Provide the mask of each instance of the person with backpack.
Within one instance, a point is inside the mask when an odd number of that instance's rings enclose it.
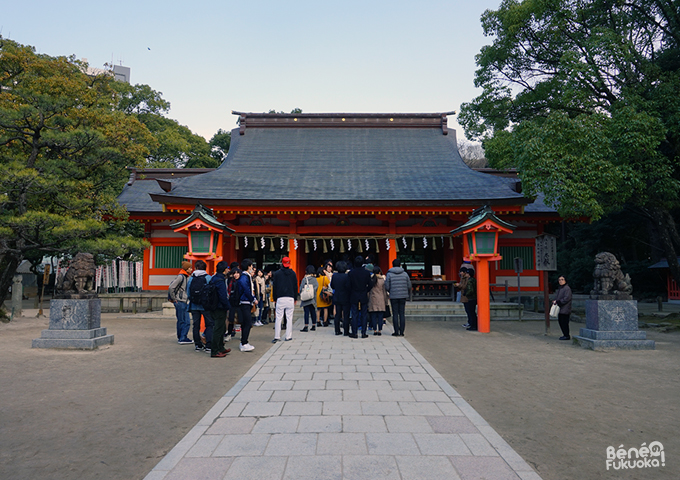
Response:
[[[242,274],[238,281],[240,293],[239,309],[241,324],[241,339],[240,352],[248,352],[254,350],[253,346],[248,343],[249,335],[252,325],[252,307],[257,305],[258,302],[254,295],[254,287],[252,277],[254,269],[251,259],[244,259],[241,263]]]
[[[311,331],[316,331],[316,300],[318,288],[318,283],[316,277],[316,268],[312,265],[308,265],[306,269],[306,276],[301,280],[299,293],[300,293],[301,306],[304,311],[304,327],[300,332],[308,332],[309,330],[308,325],[311,316]]]
[[[187,337],[191,324],[190,316],[188,308],[188,301],[187,287],[188,279],[192,272],[191,264],[188,260],[181,263],[181,269],[177,277],[171,283],[168,289],[168,298],[175,306],[177,322],[176,324],[177,332],[178,344],[182,345],[195,343]]]
[[[204,307],[209,313],[213,320],[214,324],[213,336],[211,346],[211,358],[224,358],[232,350],[224,347],[224,337],[226,330],[226,324],[227,316],[230,306],[226,285],[226,275],[229,269],[229,264],[225,261],[220,261],[217,265],[215,274],[203,291],[202,296]]]
[[[195,262],[195,269],[188,280],[187,287],[189,294],[189,310],[191,314],[193,322],[193,336],[195,347],[195,351],[199,352],[204,351],[210,354],[213,329],[213,321],[210,313],[206,311],[201,303],[201,290],[211,281],[211,276],[206,273],[207,264],[201,260]],[[204,333],[206,342],[205,347],[202,342],[200,334],[201,320],[202,315],[205,323],[205,329]]]

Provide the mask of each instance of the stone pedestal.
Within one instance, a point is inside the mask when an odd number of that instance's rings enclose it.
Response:
[[[174,304],[171,302],[165,302],[162,304],[163,310],[163,316],[166,317],[175,317],[176,315],[175,311],[176,312]]]
[[[637,300],[589,299],[586,303],[586,328],[581,328],[579,335],[573,338],[583,347],[598,350],[627,349],[632,350],[655,349],[655,342],[646,338],[646,332],[638,330],[638,315]]]
[[[41,331],[41,338],[33,339],[32,348],[84,349],[89,350],[95,349],[102,345],[113,344],[115,336],[106,334],[106,328],[100,327],[101,315],[101,301],[97,298],[58,298],[50,301],[50,320],[49,329]]]

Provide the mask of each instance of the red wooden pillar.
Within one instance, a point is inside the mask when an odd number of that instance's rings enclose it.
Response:
[[[387,269],[391,268],[392,266],[392,262],[397,259],[396,240],[397,239],[391,238],[390,240],[389,238],[390,248],[388,252],[388,265]],[[384,270],[385,273],[388,270]]]
[[[397,259],[397,247],[396,249],[397,242],[397,238],[390,238],[389,243],[390,247],[388,251],[388,265],[387,270],[384,270],[385,273],[393,266],[393,261]],[[396,220],[392,219],[389,222],[389,234],[393,236],[396,235]]]
[[[478,324],[478,331],[484,333],[490,333],[490,299],[489,262],[486,258],[481,258],[476,262],[477,294]]]

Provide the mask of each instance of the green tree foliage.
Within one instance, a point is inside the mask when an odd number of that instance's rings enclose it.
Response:
[[[218,163],[218,165],[222,163],[226,156],[228,152],[230,147],[231,137],[231,132],[220,129],[218,131],[211,139],[209,143],[211,150],[211,155]]]
[[[113,87],[115,81],[108,75],[89,76],[84,73],[85,65],[70,57],[54,57],[36,54],[34,49],[0,37],[0,299],[4,300],[16,268],[23,259],[39,260],[44,255],[72,254],[81,250],[108,257],[127,256],[141,251],[145,243],[132,235],[139,227],[127,223],[127,214],[115,201],[127,176],[124,168],[129,165],[141,166],[150,149],[158,148],[156,141],[136,118],[118,110],[119,97]]]
[[[680,282],[680,268],[676,260],[680,242],[674,216],[680,206],[680,34],[680,2],[676,0],[504,0],[497,11],[485,11],[481,19],[485,33],[495,39],[478,54],[475,84],[483,89],[482,94],[462,107],[459,120],[469,138],[482,140],[489,161],[496,168],[517,167],[526,193],[544,192],[548,203],[568,217],[586,216],[596,220],[608,212],[620,210],[624,205],[649,219],[658,231],[662,246],[676,280]]]
[[[117,82],[114,86],[119,95],[118,109],[137,118],[141,123],[145,125],[157,141],[156,146],[151,148],[146,158],[146,168],[216,168],[220,164],[211,154],[211,146],[202,136],[192,133],[190,129],[181,125],[175,120],[165,117],[170,108],[170,103],[162,99],[162,94],[143,84],[131,85],[124,82]]]

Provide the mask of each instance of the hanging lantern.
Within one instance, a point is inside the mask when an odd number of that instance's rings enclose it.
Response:
[[[502,258],[499,253],[498,240],[498,234],[511,233],[516,227],[496,217],[492,209],[486,206],[474,211],[467,223],[450,232],[454,235],[463,235],[464,258],[475,261],[481,257],[488,261],[496,261]]]

